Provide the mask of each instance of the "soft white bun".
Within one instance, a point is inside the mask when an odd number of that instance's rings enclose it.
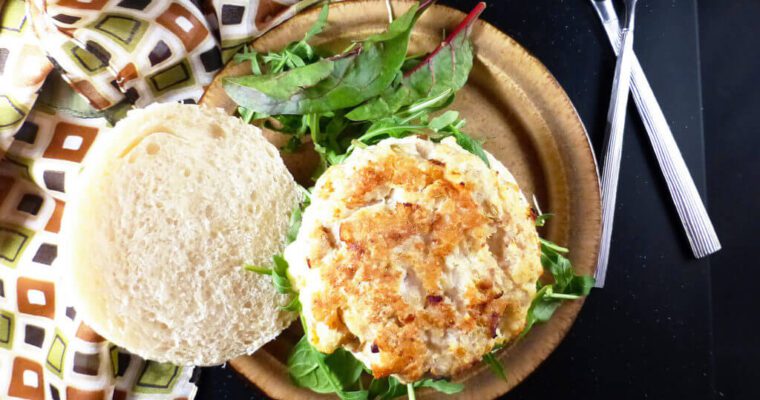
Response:
[[[290,299],[276,292],[269,277],[245,271],[243,264],[270,265],[272,255],[282,251],[290,213],[299,200],[298,188],[283,163],[276,148],[263,138],[259,129],[215,109],[173,103],[156,105],[133,111],[104,137],[99,138],[88,158],[74,198],[66,206],[61,259],[78,314],[103,337],[147,359],[180,364],[211,365],[252,352],[277,336],[296,316],[278,309]]]

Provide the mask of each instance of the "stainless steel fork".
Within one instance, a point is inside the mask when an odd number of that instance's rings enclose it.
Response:
[[[709,255],[722,248],[714,228],[691,175],[674,138],[671,130],[639,62],[633,53],[631,72],[631,89],[634,101],[638,108],[675,205],[685,230],[694,255],[699,258]],[[618,55],[621,48],[621,27],[612,0],[590,0],[601,20],[614,51]]]
[[[604,287],[610,250],[610,246],[614,217],[619,174],[620,169],[627,102],[629,97],[631,69],[633,52],[633,34],[635,22],[635,9],[637,0],[626,0],[626,20],[620,34],[621,45],[617,61],[607,121],[605,153],[601,179],[602,211],[602,234],[596,273],[596,287]]]

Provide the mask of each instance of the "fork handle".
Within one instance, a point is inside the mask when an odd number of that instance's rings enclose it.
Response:
[[[632,56],[631,87],[634,101],[640,113],[668,188],[694,254],[698,259],[721,250],[721,245],[709,216],[687,166],[679,149],[667,121],[642,68],[635,54]],[[594,1],[593,4],[603,22],[608,37],[616,54],[620,52],[620,24],[610,1]]]
[[[606,139],[604,160],[601,179],[602,223],[602,228],[600,246],[597,263],[596,278],[596,287],[604,287],[610,251],[620,167],[621,163],[626,111],[630,89],[631,59],[633,47],[633,31],[625,27],[620,33],[621,51],[617,59],[606,129]]]

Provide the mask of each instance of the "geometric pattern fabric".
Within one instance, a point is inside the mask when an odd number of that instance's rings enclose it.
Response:
[[[143,107],[154,102],[195,102],[223,65],[245,44],[305,8],[320,2],[316,0],[153,0],[71,0],[45,1],[0,0],[0,399],[193,399],[199,369],[144,360],[106,341],[83,322],[69,302],[56,261],[58,253],[60,222],[82,163],[94,142],[109,134],[109,126],[130,107]]]

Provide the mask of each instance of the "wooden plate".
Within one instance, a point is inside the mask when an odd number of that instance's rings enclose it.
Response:
[[[474,26],[472,37],[476,50],[475,64],[467,85],[459,93],[453,106],[467,119],[466,132],[486,140],[484,147],[505,164],[515,176],[528,198],[535,194],[544,210],[556,214],[541,234],[571,249],[570,257],[577,271],[590,275],[594,271],[600,237],[600,197],[596,164],[585,129],[568,97],[545,67],[516,42],[489,24],[481,21]],[[508,382],[500,381],[481,364],[457,379],[467,384],[464,392],[451,398],[480,400],[498,397],[516,385],[538,366],[560,342],[572,324],[582,305],[582,300],[564,304],[548,323],[536,327],[526,338],[501,352],[500,357],[508,373]],[[279,399],[310,399],[329,398],[295,386],[290,382],[284,362],[292,345],[300,338],[301,332],[294,326],[253,355],[231,360],[230,365],[270,396]],[[388,15],[383,1],[353,1],[331,4],[328,27],[315,41],[315,45],[338,49],[355,40],[386,29]],[[451,29],[465,16],[462,12],[442,6],[434,6],[425,13],[416,26],[410,47],[412,53],[432,50],[441,39],[443,32]],[[301,38],[316,19],[318,10],[314,9],[297,16],[255,41],[254,48],[260,52],[280,49],[290,42]],[[237,106],[224,92],[220,80],[223,76],[250,74],[250,65],[230,63],[219,75],[202,98],[200,103],[223,108],[232,115]],[[283,157],[298,181],[307,180],[316,159],[312,150],[306,149],[297,154]],[[411,3],[407,1],[394,1],[396,16],[405,11]],[[269,132],[267,137],[277,144],[283,143],[283,136]],[[418,398],[439,398],[440,394],[420,391]]]

